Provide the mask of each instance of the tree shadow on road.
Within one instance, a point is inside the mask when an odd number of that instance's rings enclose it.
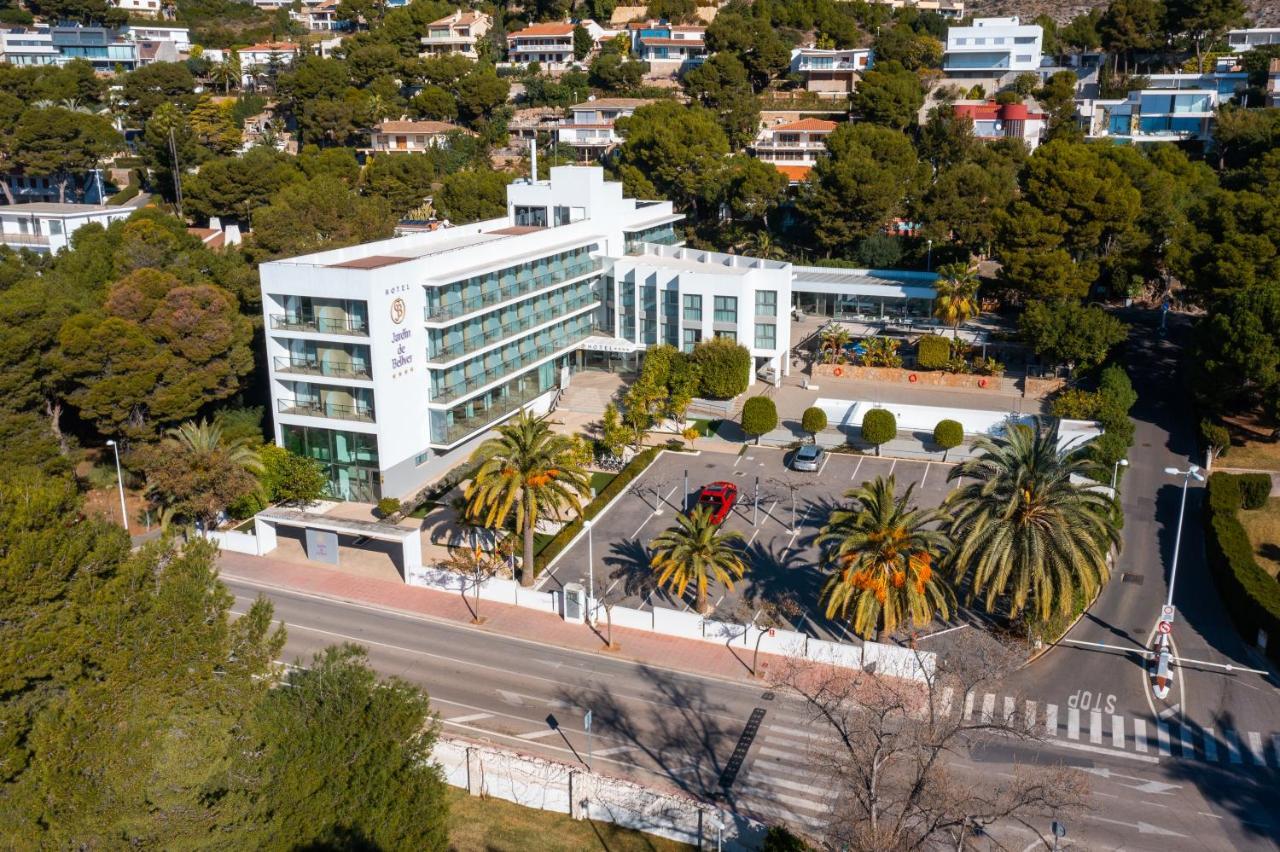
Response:
[[[649,563],[649,553],[644,544],[638,539],[630,539],[611,544],[609,553],[602,561],[607,571],[610,581],[620,581],[623,593],[626,598],[638,598],[642,600],[650,595],[656,588],[655,575]]]
[[[709,697],[705,686],[690,678],[678,677],[664,670],[641,666],[641,673],[651,690],[647,700],[655,705],[639,711],[627,706],[615,696],[609,685],[604,683],[588,686],[564,685],[558,698],[574,706],[591,709],[594,731],[617,738],[635,747],[678,789],[703,800],[717,800],[733,806],[733,797],[720,786],[720,779],[733,752],[746,721],[733,715],[729,708]]]

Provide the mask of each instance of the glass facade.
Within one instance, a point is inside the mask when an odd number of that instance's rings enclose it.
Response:
[[[308,416],[371,422],[375,421],[373,394],[372,389],[310,384],[306,382],[293,382],[293,398],[283,397],[278,399],[278,410],[282,413]]]
[[[374,435],[347,431],[289,425],[282,425],[283,445],[293,453],[314,459],[323,465],[329,478],[329,490],[332,496],[346,500],[376,502],[381,496],[379,480],[377,439]]]
[[[275,357],[274,365],[277,372],[326,376],[326,377],[372,379],[368,346],[359,344],[342,344],[283,338],[280,342],[288,345],[289,355]]]
[[[657,344],[658,306],[657,288],[655,283],[645,283],[641,289],[642,304],[641,329],[641,342],[647,345]]]
[[[567,363],[567,355],[547,362],[477,396],[444,411],[434,410],[430,412],[430,439],[433,444],[448,445],[464,439],[473,432],[510,413],[556,385],[559,368]]]
[[[683,317],[685,321],[694,322],[702,322],[702,299],[701,295],[693,294],[687,294],[683,296]]]
[[[673,346],[678,346],[680,342],[679,329],[681,309],[679,290],[669,289],[662,291],[663,342]]]
[[[589,274],[601,268],[601,262],[589,256],[596,246],[592,245],[569,250],[503,269],[481,274],[440,287],[427,287],[426,321],[431,322],[448,321],[514,299],[563,284],[570,279]]]
[[[431,402],[448,402],[475,391],[506,376],[510,376],[537,361],[554,354],[575,344],[591,334],[594,328],[594,321],[590,314],[582,314],[558,325],[518,339],[514,339],[481,355],[445,369],[430,369]]]
[[[737,297],[725,296],[714,296],[714,313],[713,318],[715,322],[737,323]]]
[[[755,316],[777,317],[777,291],[760,290],[755,293]]]
[[[737,341],[737,334],[733,331],[727,331],[717,330],[714,337],[721,338],[735,342]]]
[[[687,328],[683,330],[683,343],[682,347],[685,352],[692,352],[697,343],[701,341],[701,330],[694,328]]]
[[[281,298],[285,309],[284,314],[273,314],[270,318],[272,330],[313,331],[330,334],[368,335],[367,303],[362,300],[346,300],[291,296]]]
[[[836,319],[864,319],[913,317],[926,318],[932,316],[932,299],[907,297],[830,294],[793,291],[793,306],[806,314],[827,316]]]
[[[439,363],[455,360],[488,345],[519,335],[535,327],[596,304],[598,297],[598,282],[589,279],[475,317],[442,329],[428,329],[428,361]]]
[[[636,289],[633,281],[623,279],[619,287],[619,304],[620,308],[618,336],[632,342],[637,342],[636,330],[638,317],[636,305]]]
[[[674,245],[682,240],[676,233],[672,222],[640,230],[625,233],[626,243],[626,252],[630,254],[638,251],[642,243],[652,243],[664,245]]]

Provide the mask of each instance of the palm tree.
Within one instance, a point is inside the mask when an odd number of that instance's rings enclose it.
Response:
[[[211,528],[222,510],[233,501],[263,487],[255,476],[263,471],[263,464],[257,452],[243,438],[224,443],[222,428],[215,420],[189,421],[168,430],[163,440],[149,454],[152,460],[147,473],[147,495],[160,510],[161,525],[167,526],[176,515],[190,518]]]
[[[851,333],[845,326],[833,322],[825,326],[820,333],[820,349],[826,356],[828,363],[835,363],[852,339]]]
[[[939,319],[953,327],[953,336],[958,337],[958,326],[980,313],[977,297],[979,282],[976,269],[967,263],[949,263],[938,268],[939,277],[935,283],[934,313]]]
[[[785,253],[783,249],[773,238],[771,233],[765,227],[751,233],[746,240],[746,248],[752,256],[764,259],[781,259],[785,257]]]
[[[569,437],[553,433],[544,419],[524,411],[497,429],[498,436],[487,440],[472,454],[472,461],[479,465],[464,493],[467,503],[467,515],[495,529],[505,524],[514,511],[515,531],[523,535],[522,584],[531,586],[534,576],[534,533],[538,521],[544,518],[561,518],[566,509],[580,510],[582,497],[589,493],[589,479],[583,468],[574,459],[575,444]]]
[[[1007,597],[1009,617],[1016,617],[1029,605],[1040,620],[1069,612],[1078,591],[1090,600],[1109,578],[1108,552],[1121,544],[1112,502],[1105,490],[1083,479],[1096,472],[1084,446],[1060,447],[1057,421],[1047,422],[1037,418],[1032,425],[1014,425],[1002,437],[981,437],[974,446],[978,453],[951,470],[948,479],[965,481],[950,497],[944,507],[951,518],[947,529],[954,543],[951,561],[958,582],[970,575],[973,595],[985,595],[985,609],[993,612],[1000,598]]]
[[[226,61],[214,64],[209,71],[209,77],[211,82],[224,88],[224,94],[228,94],[231,87],[239,84],[241,75],[238,56],[233,52],[228,57]]]
[[[220,451],[224,454],[224,461],[256,473],[262,470],[261,458],[243,438],[224,443],[221,423],[204,419],[199,421],[187,421],[179,426],[166,431],[166,439],[174,442],[183,450],[194,455],[206,455]]]
[[[817,538],[832,573],[822,591],[827,617],[847,619],[855,632],[864,638],[876,638],[880,631],[894,631],[907,619],[917,628],[925,625],[936,615],[949,619],[954,598],[951,588],[933,567],[949,549],[951,543],[937,525],[946,517],[939,509],[923,510],[910,505],[914,484],[897,497],[895,477],[876,479],[846,493],[854,505],[833,511]]]
[[[682,598],[691,582],[695,586],[697,611],[704,616],[711,611],[706,591],[711,580],[718,581],[731,591],[734,580],[742,579],[747,569],[737,545],[743,537],[738,533],[724,530],[711,520],[710,509],[701,507],[691,514],[677,516],[678,523],[658,535],[651,543],[652,553],[649,566],[657,573],[657,583],[678,597]]]

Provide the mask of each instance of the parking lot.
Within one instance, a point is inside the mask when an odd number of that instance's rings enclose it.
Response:
[[[785,465],[791,453],[766,447],[750,447],[740,456],[710,452],[694,455],[666,452],[603,514],[594,520],[590,549],[594,557],[594,584],[598,598],[624,606],[646,608],[655,604],[689,611],[693,606],[693,589],[680,601],[655,586],[649,563],[649,541],[669,526],[704,484],[719,480],[733,482],[739,489],[737,504],[723,526],[744,536],[749,572],[730,592],[714,584],[710,590],[716,618],[747,620],[762,608],[782,621],[824,638],[851,638],[843,625],[825,620],[818,597],[826,577],[818,565],[817,534],[833,508],[845,502],[844,492],[878,476],[895,476],[899,494],[914,483],[913,502],[923,506],[937,506],[955,484],[946,481],[952,464],[828,452],[819,472],[795,472]],[[583,536],[538,583],[547,592],[576,581],[589,588],[587,536]]]

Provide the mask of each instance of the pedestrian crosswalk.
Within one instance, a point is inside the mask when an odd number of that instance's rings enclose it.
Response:
[[[984,692],[970,692],[960,696],[944,689],[937,702],[937,713],[949,717],[957,713],[968,722],[987,723],[998,720],[1023,725],[1049,747],[1081,749],[1099,753],[1126,752],[1146,760],[1183,759],[1240,768],[1261,767],[1280,768],[1280,734],[1201,726],[1172,719],[1139,718],[1095,709],[1087,709]],[[832,810],[831,789],[814,757],[832,746],[829,731],[786,713],[773,712],[766,718],[746,769],[731,791],[752,810],[764,817],[786,819],[818,830]]]

